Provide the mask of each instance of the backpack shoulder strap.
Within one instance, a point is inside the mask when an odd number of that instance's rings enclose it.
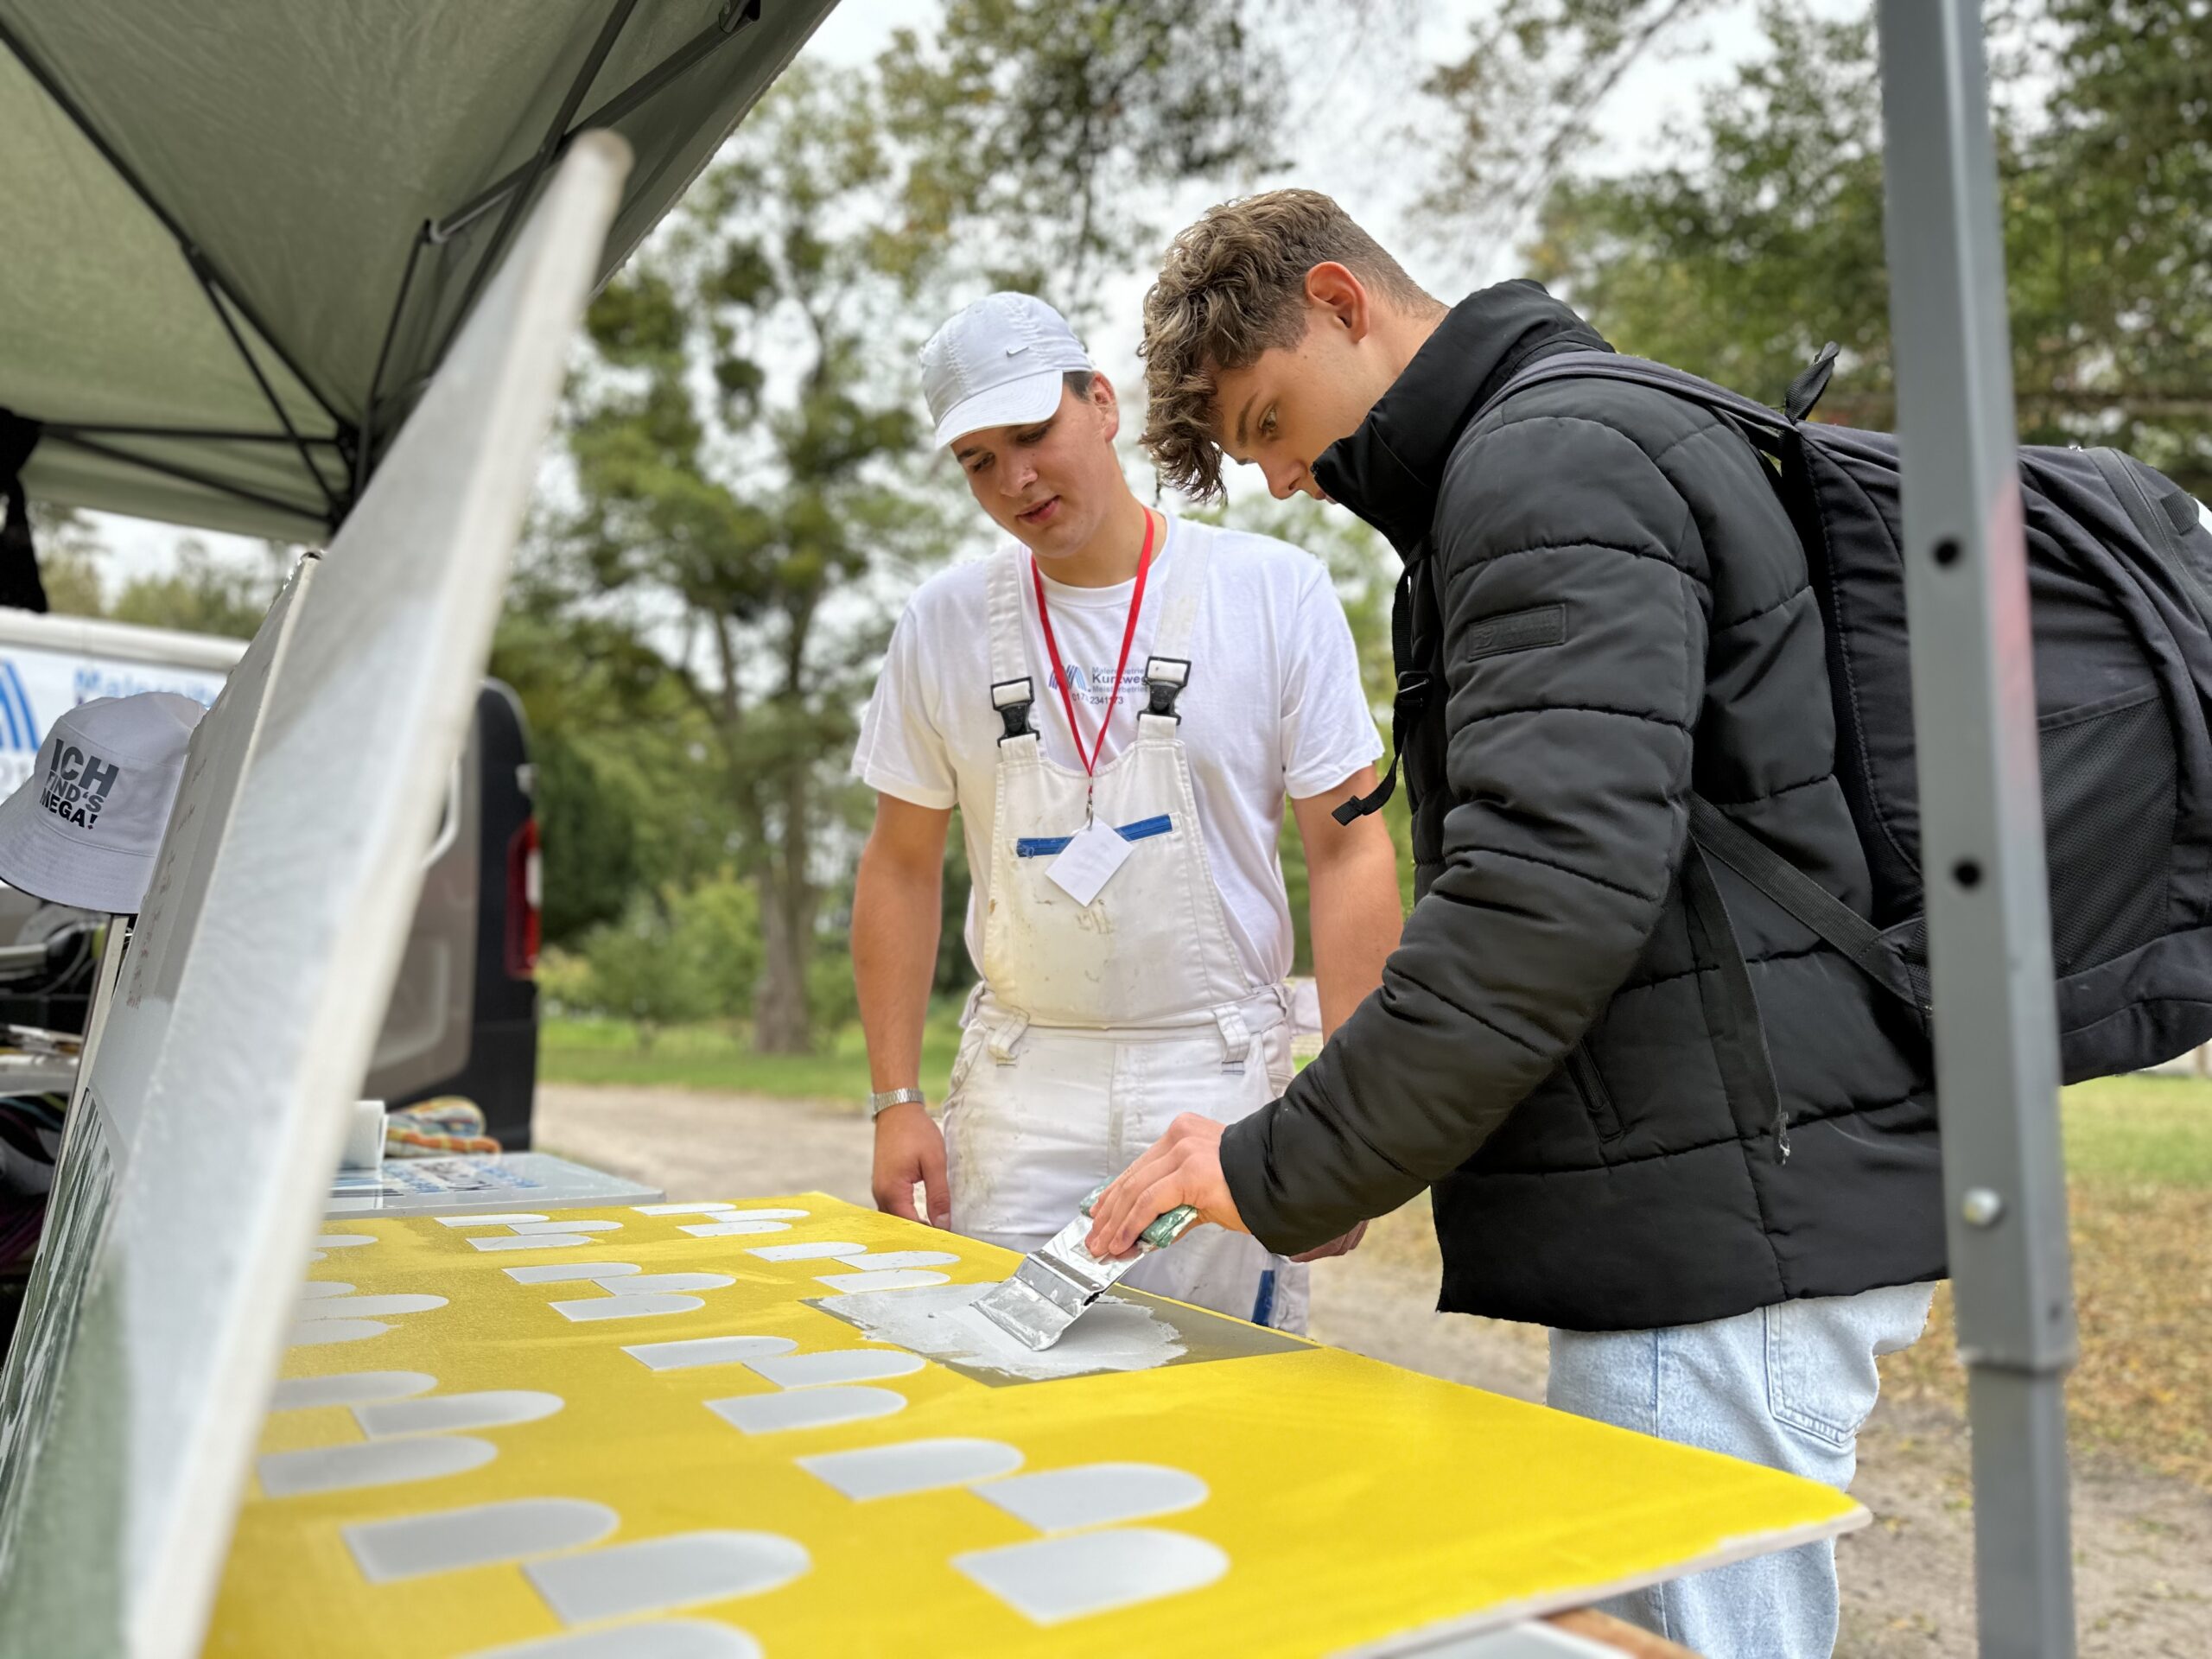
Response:
[[[1395,690],[1392,706],[1391,758],[1388,770],[1372,792],[1342,802],[1331,813],[1338,823],[1348,826],[1358,818],[1379,810],[1395,794],[1408,737],[1425,710],[1436,675],[1432,670],[1413,664],[1413,607],[1417,601],[1414,563],[1409,561],[1402,571],[1394,595],[1391,624]]]
[[[2170,563],[2181,566],[2180,525],[2174,517],[2160,511],[2134,470],[2132,458],[2114,448],[2100,446],[2084,451],[2143,539]]]
[[[1690,826],[1695,843],[1849,959],[1875,982],[1923,1014],[1926,1007],[1905,966],[1873,925],[1852,909],[1704,798],[1693,795],[1690,804]]]
[[[1484,402],[1476,416],[1478,420],[1511,394],[1540,384],[1572,378],[1605,379],[1643,385],[1691,401],[1759,431],[1779,434],[1795,425],[1784,413],[1756,403],[1743,395],[1671,366],[1611,352],[1590,350],[1560,353],[1542,359],[1512,377]]]

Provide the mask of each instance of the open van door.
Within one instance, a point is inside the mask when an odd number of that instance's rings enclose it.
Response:
[[[392,1001],[376,1046],[365,1094],[396,1106],[439,1096],[461,1095],[483,1109],[488,1130],[510,1151],[529,1147],[537,1052],[537,990],[534,977],[539,937],[540,868],[532,773],[522,710],[511,688],[487,681],[478,694],[474,721],[431,849]]]
[[[363,1094],[397,1105],[440,1096],[461,1095],[483,1108],[489,1129],[509,1150],[528,1147],[537,1052],[537,845],[525,726],[512,691],[488,681],[480,688],[467,746],[448,785],[444,813],[429,852],[401,971]],[[238,640],[0,607],[0,793],[28,778],[48,726],[58,715],[92,698],[162,690],[211,704],[245,646]],[[81,1032],[90,982],[63,944],[73,920],[82,934],[86,919],[0,885],[0,1021]],[[44,962],[8,947],[49,944]]]

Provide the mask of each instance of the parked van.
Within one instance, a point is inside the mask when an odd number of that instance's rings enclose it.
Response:
[[[400,973],[362,1092],[395,1106],[437,1096],[462,1095],[483,1108],[489,1129],[511,1151],[529,1147],[537,1053],[536,963],[539,941],[540,863],[526,734],[519,704],[509,687],[486,681],[424,866],[423,882]],[[0,795],[28,779],[47,729],[55,715],[93,698],[166,690],[211,705],[245,642],[94,620],[0,608]],[[90,983],[77,916],[0,885],[0,1021],[82,1031]]]

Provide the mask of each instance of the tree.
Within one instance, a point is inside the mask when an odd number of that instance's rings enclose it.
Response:
[[[1447,136],[1433,184],[1420,204],[1433,226],[1457,231],[1465,242],[1516,235],[1553,184],[1593,143],[1596,112],[1638,62],[1677,43],[1686,25],[1729,3],[1729,0],[1493,0],[1468,25],[1467,50],[1463,57],[1432,68],[1421,83],[1422,92],[1443,105]]]
[[[1827,339],[1839,340],[1846,354],[1823,414],[1882,424],[1888,418],[1887,291],[1883,243],[1880,111],[1871,17],[1833,23],[1770,7],[1764,19],[1772,52],[1744,66],[1735,84],[1713,95],[1680,162],[1611,180],[1565,181],[1552,191],[1531,259],[1536,275],[1560,288],[1625,350],[1663,358],[1771,403]]]
[[[710,1018],[737,1019],[750,1012],[759,980],[762,957],[757,893],[753,888],[725,870],[701,882],[669,904],[675,915],[671,945],[678,972],[696,979],[705,995]]]
[[[931,988],[935,995],[963,994],[976,977],[966,948],[964,936],[966,917],[973,887],[973,878],[967,855],[963,816],[957,810],[949,829],[946,862],[941,877],[939,944]]]
[[[576,945],[589,928],[620,917],[635,893],[689,887],[729,857],[728,830],[696,786],[692,747],[704,751],[704,730],[690,702],[668,682],[665,662],[621,618],[594,613],[539,546],[526,554],[495,639],[489,671],[517,690],[529,723],[544,861],[544,933],[549,945]]]
[[[168,575],[137,576],[123,588],[107,613],[112,620],[186,632],[250,639],[258,629],[289,567],[295,551],[283,543],[265,543],[260,570],[219,559],[205,543],[188,536],[177,544],[175,566]]]
[[[2047,0],[2044,31],[2024,26],[2016,79],[2052,85],[2046,124],[2022,133],[2008,180],[2008,270],[2023,432],[2033,441],[2117,441],[2202,496],[2212,495],[2212,8],[2203,0]]]
[[[105,585],[100,569],[108,550],[89,518],[78,509],[29,502],[30,520],[41,578],[51,613],[98,617],[105,614]]]
[[[939,521],[914,473],[923,448],[910,373],[887,372],[885,346],[913,332],[900,309],[920,263],[884,215],[897,181],[867,78],[800,67],[785,76],[679,209],[672,233],[599,296],[588,320],[599,364],[586,376],[569,435],[584,503],[568,535],[580,567],[600,594],[632,595],[665,616],[677,642],[664,667],[701,722],[712,757],[696,781],[735,823],[737,866],[756,886],[764,950],[753,1040],[763,1052],[796,1052],[810,1046],[809,969],[830,863],[822,843],[885,620],[869,578],[887,567],[918,568],[943,548]]]
[[[934,241],[986,232],[969,264],[993,283],[1058,296],[1072,312],[1090,302],[1100,266],[1159,231],[1141,206],[1164,185],[1193,176],[1224,176],[1270,162],[1286,76],[1258,8],[1230,0],[952,0],[938,28],[898,31],[883,64],[892,134],[915,154],[900,195],[912,228]]]
[[[206,543],[188,535],[176,543],[175,564],[167,573],[132,577],[111,601],[103,568],[111,552],[90,518],[77,509],[32,503],[31,512],[41,578],[54,613],[96,617],[187,632],[249,639],[256,632],[298,552],[285,543],[264,542],[259,568],[219,556]]]
[[[596,926],[585,937],[582,953],[588,966],[582,993],[589,1007],[632,1023],[639,1047],[649,1051],[660,1028],[705,1018],[715,1013],[710,988],[697,970],[696,956],[680,948],[670,910],[655,894],[636,893],[619,920]]]
[[[707,1019],[734,1020],[747,1012],[759,976],[760,957],[757,899],[752,887],[721,872],[689,888],[633,893],[619,918],[596,925],[583,935],[579,963],[557,951],[547,990],[564,1004],[632,1021],[641,1048],[650,1048],[660,1028]]]
[[[2201,276],[2212,264],[2212,53],[2203,0],[2044,0],[1999,12],[1992,49],[2018,421],[2024,442],[2118,442],[2202,495],[2212,490],[2212,290]],[[1840,341],[1844,354],[1822,416],[1886,429],[1894,416],[1882,220],[1882,154],[1877,45],[1870,21],[1825,22],[1798,0],[1771,0],[1762,14],[1769,49],[1706,106],[1683,137],[1683,158],[1617,179],[1564,181],[1550,193],[1530,262],[1624,349],[1673,362],[1771,402],[1825,339]]]
[[[535,804],[542,848],[543,901],[541,918],[543,941],[551,949],[575,944],[592,928],[620,917],[639,882],[640,872],[633,818],[621,791],[571,734],[559,727],[540,728],[532,722],[531,754],[537,781]]]

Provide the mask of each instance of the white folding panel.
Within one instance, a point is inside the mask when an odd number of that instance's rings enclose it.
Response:
[[[594,134],[577,141],[441,372],[333,547],[267,625],[207,721],[103,1035],[60,1173],[34,1320],[0,1384],[0,1625],[12,1652],[185,1659],[197,1651],[344,1128],[388,1001],[445,779],[461,747],[542,443],[629,158],[620,139]]]

